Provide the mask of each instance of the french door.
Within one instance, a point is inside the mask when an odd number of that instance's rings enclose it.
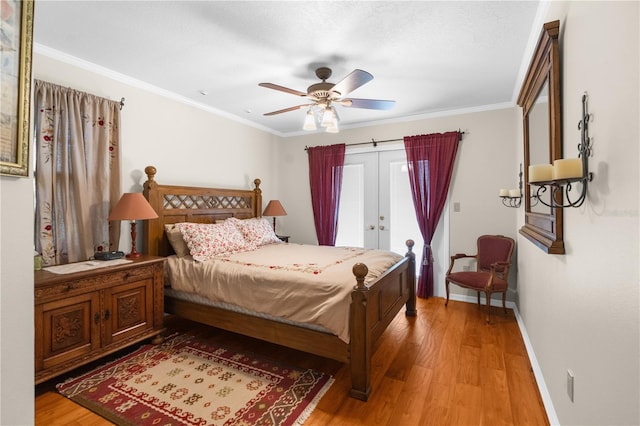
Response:
[[[403,255],[407,252],[405,241],[410,238],[415,241],[414,251],[417,259],[421,258],[423,245],[414,210],[406,162],[405,149],[399,150],[350,154],[345,155],[336,246],[350,246],[390,250]]]

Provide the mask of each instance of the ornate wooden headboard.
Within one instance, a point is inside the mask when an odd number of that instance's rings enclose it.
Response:
[[[164,231],[164,225],[182,222],[213,223],[231,217],[242,219],[261,216],[262,208],[262,196],[260,186],[260,179],[254,179],[255,189],[251,190],[210,188],[182,186],[159,185],[155,180],[156,168],[148,165],[145,169],[147,180],[144,184],[143,193],[158,215],[157,219],[144,221],[144,230],[146,237],[146,252],[151,255],[167,256],[173,254],[173,250],[170,245]]]

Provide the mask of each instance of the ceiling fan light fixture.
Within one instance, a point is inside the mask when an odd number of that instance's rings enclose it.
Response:
[[[306,114],[304,123],[303,128],[303,130],[310,131],[316,130],[317,128],[314,115],[312,110],[310,109],[309,109]]]
[[[326,107],[328,108],[325,108],[322,116],[321,127],[327,127],[336,122],[335,117],[330,107]]]
[[[316,76],[322,81],[308,86],[306,93],[301,91],[292,89],[272,83],[259,83],[259,86],[291,94],[313,102],[266,113],[262,115],[270,116],[300,109],[309,108],[303,127],[304,130],[316,130],[318,124],[329,132],[338,133],[338,119],[337,112],[332,105],[337,104],[346,107],[380,110],[386,110],[392,108],[396,101],[388,100],[344,98],[350,93],[373,79],[371,74],[357,68],[336,84],[327,81],[333,71],[327,67],[316,68]]]
[[[338,123],[338,118],[336,110],[334,107],[331,107],[332,122],[330,125],[330,127],[336,127],[337,129]]]
[[[326,127],[325,131],[328,133],[338,133],[339,131],[338,125],[337,122],[336,122],[331,125],[327,127]]]

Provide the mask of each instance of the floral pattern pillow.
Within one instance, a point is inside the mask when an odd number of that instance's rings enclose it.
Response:
[[[282,242],[277,236],[269,222],[266,218],[253,218],[241,220],[235,218],[231,218],[226,221],[233,223],[241,232],[248,244],[258,247],[263,245]]]
[[[180,230],[193,258],[198,261],[204,261],[209,260],[216,256],[227,255],[254,248],[249,245],[237,227],[231,222],[227,221],[221,224],[179,223],[174,226]]]

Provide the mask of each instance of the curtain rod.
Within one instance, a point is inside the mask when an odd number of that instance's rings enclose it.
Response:
[[[371,140],[372,141],[355,143],[345,144],[347,146],[353,146],[369,144],[373,144],[373,147],[377,147],[377,144],[382,143],[403,141],[404,139],[405,138],[401,138],[382,140],[375,141],[373,137]],[[459,140],[461,140],[463,135],[466,133],[464,131],[458,130],[459,136]],[[304,150],[308,150],[308,146],[305,146]]]
[[[98,96],[89,92],[79,90],[69,86],[63,86],[58,84],[45,81],[44,80],[34,79],[34,82],[39,83],[46,84],[51,86],[56,87],[67,89],[76,93],[84,94],[88,96],[100,98],[110,102],[114,102],[111,99]],[[123,96],[119,102],[119,108],[121,111],[125,104],[125,99]]]

